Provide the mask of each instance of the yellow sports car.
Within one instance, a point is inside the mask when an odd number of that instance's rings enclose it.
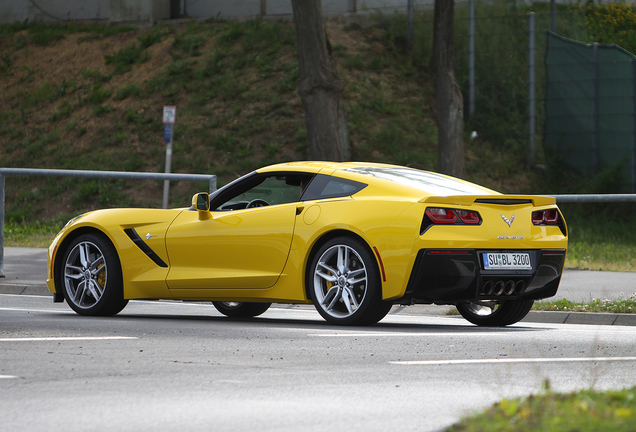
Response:
[[[161,299],[210,301],[226,316],[251,317],[264,313],[271,303],[312,304],[329,323],[344,325],[366,325],[376,323],[388,313],[392,305],[433,304],[454,304],[467,320],[479,326],[509,326],[525,317],[535,300],[553,296],[557,291],[566,255],[568,229],[553,197],[501,194],[489,189],[444,175],[399,166],[365,163],[297,162],[265,167],[242,177],[211,194],[196,193],[189,208],[165,210],[147,209],[110,209],[90,212],[72,219],[55,238],[48,251],[48,286],[56,302],[66,301],[80,315],[114,315],[121,311],[130,299]]]

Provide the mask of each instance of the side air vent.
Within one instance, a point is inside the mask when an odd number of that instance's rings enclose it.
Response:
[[[124,229],[124,231],[127,235],[142,252],[143,252],[156,264],[161,267],[167,268],[168,266],[143,240],[133,228]]]
[[[485,204],[506,205],[512,205],[529,204],[533,203],[531,199],[505,199],[489,198],[487,199],[476,199],[475,202]]]

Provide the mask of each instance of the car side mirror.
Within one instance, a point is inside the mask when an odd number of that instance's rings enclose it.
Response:
[[[196,193],[192,198],[192,207],[198,211],[200,220],[206,220],[211,218],[210,207],[210,201],[208,193]]]

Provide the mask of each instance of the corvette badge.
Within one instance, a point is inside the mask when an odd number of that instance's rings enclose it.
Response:
[[[501,215],[502,219],[507,223],[510,228],[515,218],[515,214],[514,213],[510,219],[506,218],[502,213]]]

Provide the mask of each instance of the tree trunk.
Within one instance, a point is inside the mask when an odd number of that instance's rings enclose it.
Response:
[[[460,178],[464,177],[463,147],[463,100],[460,88],[456,82],[453,69],[453,36],[454,0],[435,0],[433,49],[432,68],[434,77],[435,99],[435,106],[438,118],[438,167],[440,172]]]
[[[346,161],[350,158],[350,145],[343,101],[341,95],[345,83],[337,75],[336,64],[331,55],[323,23],[321,0],[292,0],[295,29],[297,40],[299,71],[299,83],[298,92],[302,100],[306,118],[306,123],[309,146],[308,157],[312,160]]]

